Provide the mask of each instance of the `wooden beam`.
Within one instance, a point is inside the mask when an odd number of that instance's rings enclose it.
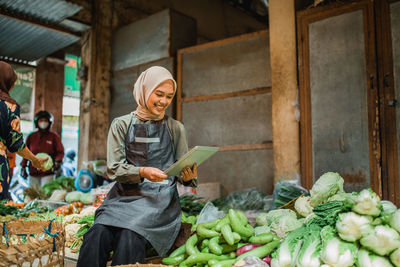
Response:
[[[0,9],[0,16],[11,19],[15,20],[28,24],[46,29],[52,31],[64,34],[74,36],[72,37],[80,38],[80,35],[76,33],[62,27],[55,25],[44,24],[44,23],[28,18],[15,14],[11,14],[4,10]]]
[[[300,153],[299,130],[299,122],[296,116],[298,113],[298,107],[292,104],[298,102],[297,85],[296,33],[295,14],[295,0],[271,0],[269,3],[269,24],[271,77],[272,97],[272,118],[274,161],[274,182],[284,179],[294,179],[300,175]]]
[[[271,87],[260,87],[262,88],[258,88],[240,91],[220,94],[206,95],[182,98],[182,102],[202,101],[209,100],[226,98],[242,96],[256,95],[259,94],[271,93]]]
[[[82,167],[82,162],[85,161],[99,159],[105,159],[107,150],[107,137],[109,125],[110,85],[111,55],[112,19],[112,0],[104,0],[100,1],[93,1],[92,28],[84,34],[82,48],[82,67],[87,70],[87,76],[81,83],[81,107],[79,141],[79,167]]]
[[[271,141],[268,142],[260,144],[240,144],[224,146],[219,146],[220,150],[218,151],[238,151],[253,150],[257,150],[272,149],[273,147],[273,142]]]
[[[268,30],[261,30],[261,31],[250,33],[244,34],[237,36],[224,39],[206,43],[204,44],[199,45],[181,49],[179,51],[182,53],[186,53],[193,52],[210,48],[217,46],[220,46],[228,44],[237,42],[242,40],[246,40],[252,38],[265,35],[268,34]]]

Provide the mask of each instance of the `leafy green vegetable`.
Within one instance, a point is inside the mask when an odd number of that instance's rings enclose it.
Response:
[[[284,237],[290,232],[302,226],[301,222],[297,220],[297,216],[295,212],[291,210],[287,209],[279,209],[277,210],[273,210],[267,213],[266,218],[267,225],[270,227],[271,231],[281,238]]]
[[[308,233],[303,238],[303,242],[296,261],[298,267],[319,267],[321,264],[319,256],[321,245],[320,233],[321,229],[318,225],[311,225],[308,229]]]
[[[399,209],[394,213],[393,213],[389,221],[390,226],[394,229],[399,233],[400,233],[400,209]]]
[[[181,210],[189,214],[190,215],[198,215],[205,205],[205,203],[201,201],[204,199],[202,197],[198,197],[194,195],[185,194],[180,196],[180,200]]]
[[[283,240],[283,241],[276,251],[272,253],[273,258],[271,262],[271,267],[289,267],[294,266],[299,252],[303,242],[303,238],[307,233],[307,227],[301,227],[289,233]]]
[[[81,196],[83,193],[79,191],[72,191],[74,192],[69,192],[66,196],[65,198],[66,202],[70,203],[80,201]]]
[[[379,256],[364,249],[360,249],[358,253],[358,257],[357,266],[362,267],[390,267],[392,266],[389,260],[384,257]]]
[[[369,234],[372,230],[371,219],[367,217],[359,215],[353,212],[339,214],[339,218],[336,224],[336,228],[340,237],[344,240],[350,242],[354,242],[358,240],[363,236]]]
[[[400,247],[400,237],[398,233],[393,229],[387,226],[380,225],[376,226],[372,232],[360,239],[360,243],[366,248],[381,256],[387,255],[395,249]]]
[[[378,216],[381,212],[381,210],[380,199],[378,195],[370,189],[364,189],[355,197],[356,203],[353,207],[353,211],[357,212],[358,214],[365,215]]]
[[[310,195],[311,197],[310,201],[312,206],[316,206],[317,204],[324,203],[332,196],[338,193],[343,193],[343,187],[344,181],[342,177],[338,173],[332,172],[327,172],[320,177],[315,183],[310,191]]]
[[[295,202],[295,204],[294,206],[297,213],[303,217],[306,217],[313,212],[313,208],[310,203],[310,197],[301,196],[303,197],[299,197]]]
[[[38,158],[42,158],[41,159],[47,158],[47,159],[44,163],[44,167],[46,171],[50,170],[53,166],[53,160],[49,154],[41,152],[41,153],[36,154],[37,159]]]
[[[393,264],[397,267],[400,267],[400,248],[398,248],[390,254],[390,259]]]
[[[321,231],[322,247],[320,255],[322,261],[330,266],[335,267],[342,267],[353,266],[355,262],[357,255],[358,250],[356,243],[349,243],[342,240],[337,236],[335,228],[331,226],[325,226]]]

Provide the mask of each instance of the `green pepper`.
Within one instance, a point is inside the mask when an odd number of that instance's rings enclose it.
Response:
[[[197,233],[200,237],[205,238],[211,238],[219,235],[219,233],[213,230],[207,229],[204,224],[199,224],[197,227]]]
[[[248,223],[248,220],[246,216],[243,212],[239,211],[237,211],[237,214],[239,218],[241,223],[245,225]]]
[[[224,255],[219,256],[214,254],[208,253],[198,253],[191,255],[185,260],[178,265],[181,267],[192,266],[199,263],[207,264],[209,260],[215,259],[216,260],[224,260],[229,258],[228,256]]]
[[[238,233],[234,232],[232,233],[234,238],[234,243],[235,243],[239,242],[242,238]]]
[[[204,239],[201,244],[201,249],[205,248],[203,247],[208,247],[209,243],[210,240],[208,239]]]
[[[185,260],[185,255],[183,254],[180,255],[172,257],[167,257],[162,259],[162,263],[166,265],[171,265],[176,266],[180,264],[181,262]]]
[[[274,234],[270,233],[264,233],[259,235],[250,237],[249,240],[250,243],[263,244],[269,243],[271,241],[276,237]]]
[[[226,241],[229,245],[233,245],[235,242],[235,240],[232,231],[231,226],[228,224],[226,224],[221,227],[221,231],[222,235]]]
[[[230,267],[234,264],[236,260],[234,259],[231,259],[227,260],[219,261],[213,265],[211,266],[214,267]]]
[[[224,215],[226,216],[220,220],[215,227],[215,230],[219,232],[221,231],[222,226],[230,223],[229,217],[228,215]]]
[[[185,253],[186,251],[186,247],[184,243],[183,245],[174,250],[169,256],[169,257],[173,257],[181,255]]]
[[[239,260],[248,256],[254,256],[259,258],[263,258],[272,252],[275,248],[279,246],[280,242],[281,241],[275,240],[263,246],[251,250],[238,256],[237,260]]]
[[[196,254],[198,251],[197,247],[195,246],[198,240],[198,238],[196,234],[195,234],[190,237],[189,238],[186,242],[186,244],[185,249],[187,254],[190,255]]]
[[[229,219],[230,219],[233,230],[238,233],[242,236],[245,237],[249,237],[253,235],[254,231],[253,227],[251,225],[247,224],[246,225],[242,224],[242,222],[239,215],[232,209],[230,209],[229,212]]]
[[[209,244],[209,248],[211,252],[217,255],[221,255],[222,253],[223,247],[218,244],[219,242],[220,241],[218,236],[211,238]]]
[[[237,246],[236,245],[222,244],[221,243],[222,251],[223,254],[232,252],[237,250]]]
[[[209,247],[205,247],[200,251],[203,253],[210,253]]]

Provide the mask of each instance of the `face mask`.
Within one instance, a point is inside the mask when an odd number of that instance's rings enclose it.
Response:
[[[39,122],[38,125],[40,129],[48,129],[46,128],[50,125],[49,124],[48,122]]]

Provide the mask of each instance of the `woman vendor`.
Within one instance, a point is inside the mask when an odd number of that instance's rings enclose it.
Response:
[[[85,267],[94,266],[106,266],[107,260],[113,250],[112,265],[133,264],[137,262],[144,263],[146,247],[150,245],[157,251],[160,256],[165,256],[175,241],[181,226],[181,212],[177,187],[177,182],[193,187],[197,185],[197,166],[183,168],[180,178],[169,176],[163,172],[187,152],[188,148],[185,130],[181,123],[165,115],[165,111],[171,103],[176,91],[176,83],[169,71],[162,67],[156,66],[148,69],[140,74],[134,86],[133,94],[138,107],[133,113],[114,119],[109,129],[107,149],[107,171],[109,178],[116,181],[103,204],[97,209],[94,224],[84,236],[83,243],[80,252],[77,266]]]

